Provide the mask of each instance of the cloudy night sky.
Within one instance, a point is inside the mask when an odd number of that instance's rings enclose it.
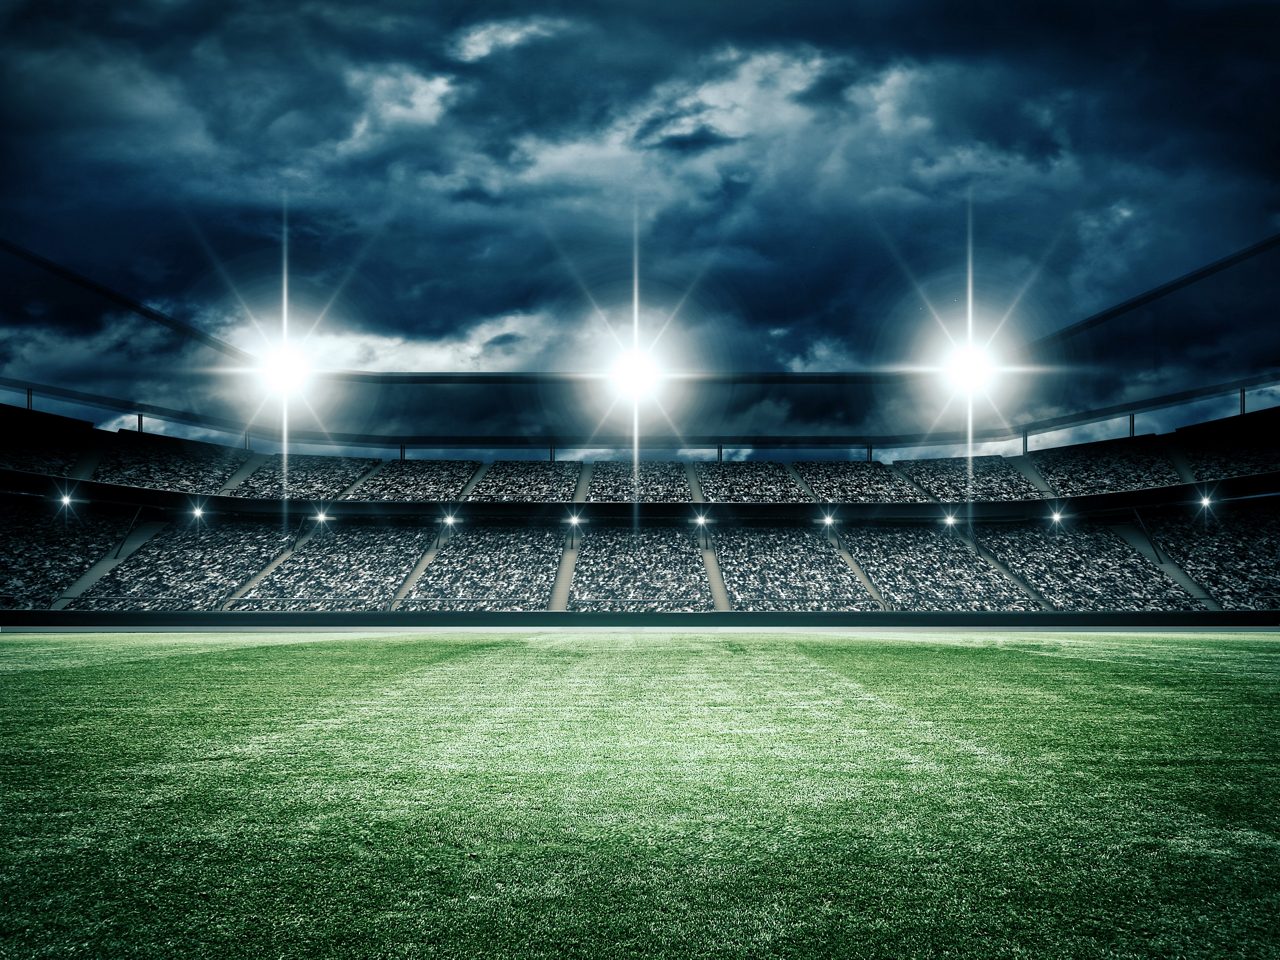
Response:
[[[977,327],[999,356],[1061,365],[1072,373],[1012,376],[999,414],[1013,421],[1225,380],[1280,366],[1274,252],[1073,347],[1070,357],[1029,357],[1020,345],[1280,231],[1279,7],[1273,4],[703,3],[516,4],[143,2],[114,4],[0,2],[0,100],[6,149],[0,155],[0,235],[255,354],[279,332],[283,207],[288,206],[292,330],[312,330],[305,349],[320,367],[363,370],[606,370],[631,325],[633,237],[639,247],[642,337],[668,370],[854,370],[934,363],[964,322],[967,217],[971,208]],[[25,267],[6,264],[0,358],[3,376],[191,409],[239,410],[256,387],[217,367],[227,358],[116,308],[96,308]],[[928,429],[938,413],[908,391],[876,397],[748,391],[695,400],[675,390],[666,402],[679,430],[791,431]],[[311,399],[321,420],[353,429],[536,431],[562,413],[546,395],[516,410],[500,395],[456,405],[394,395],[350,394],[330,385]]]

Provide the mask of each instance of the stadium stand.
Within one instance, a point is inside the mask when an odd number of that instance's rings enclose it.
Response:
[[[492,502],[509,501],[532,502],[571,502],[573,498],[582,465],[579,461],[500,461],[493,463],[467,497],[469,501]]]
[[[896,461],[894,465],[940,502],[997,501],[1010,501],[1038,499],[1044,495],[1021,473],[1002,456],[975,456],[971,461],[966,457],[921,459]],[[972,463],[972,476],[970,479],[970,463]]]
[[[380,461],[373,459],[292,454],[287,458],[287,495],[284,457],[277,454],[270,457],[230,492],[233,496],[263,499],[329,500],[336,498]]]
[[[379,610],[388,608],[395,593],[436,535],[435,526],[373,526],[355,523],[337,526],[329,523],[314,525],[310,537],[233,605],[231,609],[289,611]]]
[[[36,505],[7,499],[0,504],[0,609],[46,609],[94,563],[105,555],[124,535],[127,523],[119,518],[96,518],[65,510],[55,512],[44,504]]]
[[[55,477],[69,477],[80,455],[75,449],[55,443],[43,444],[36,442],[5,443],[0,451],[0,468],[9,469]]]
[[[1199,611],[1201,605],[1106,526],[1084,522],[1069,522],[1052,529],[1035,523],[986,524],[975,527],[975,539],[1048,601],[1058,611]]]
[[[135,487],[167,490],[203,495],[216,495],[250,455],[247,451],[230,447],[121,431],[117,433],[108,446],[93,475],[93,479],[104,482]]]
[[[1039,611],[1041,607],[990,564],[979,556],[953,531],[902,525],[898,526],[862,526],[841,530],[841,540],[892,609],[912,611],[984,611],[988,610]]]
[[[577,559],[567,607],[571,611],[693,612],[713,609],[713,600],[701,553],[692,533],[687,529],[659,526],[638,530],[614,527],[592,527],[584,533]]]
[[[94,429],[90,422],[0,404],[0,464],[0,468],[59,477],[71,476],[80,456],[94,445],[101,432]]]
[[[1031,454],[1035,466],[1053,490],[1060,496],[1075,496],[1140,490],[1179,484],[1182,480],[1160,441],[1154,437],[1137,437],[1036,451]]]
[[[474,527],[458,530],[441,548],[397,609],[404,610],[447,610],[522,611],[545,610],[548,606],[563,547],[563,533],[559,528],[535,527]]]
[[[738,503],[759,503],[764,502],[787,503],[806,502],[810,499],[781,464],[769,461],[717,462],[698,461],[695,465],[700,486],[705,500],[709,502]]]
[[[812,529],[791,527],[720,527],[714,533],[715,548],[721,572],[733,609],[743,611],[871,611],[881,609],[826,536]]]
[[[278,523],[243,521],[210,522],[194,521],[182,526],[173,525],[158,534],[68,605],[68,609],[150,611],[177,610],[218,610],[231,594],[288,547],[294,537],[283,532]]]
[[[1182,451],[1195,480],[1205,481],[1280,472],[1280,406],[1179,428],[1176,432],[1174,444]]]
[[[459,460],[405,459],[389,461],[377,472],[362,482],[342,499],[359,501],[444,502],[456,501],[467,482],[481,465],[479,461]]]
[[[1218,519],[1208,513],[1196,519],[1163,517],[1149,527],[1157,544],[1225,610],[1280,610],[1280,516],[1263,510],[1244,510],[1234,515]]]
[[[873,461],[810,461],[798,462],[794,465],[819,500],[830,503],[914,503],[927,502],[928,498],[881,462]]]
[[[691,493],[684,464],[673,461],[641,461],[636,472],[631,461],[596,461],[593,466],[587,500],[593,502],[639,502],[682,503],[691,502]]]

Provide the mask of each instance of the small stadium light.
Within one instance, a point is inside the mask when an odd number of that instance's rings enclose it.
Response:
[[[825,526],[831,526],[834,522],[834,518],[830,515],[824,515],[823,522]]]
[[[944,518],[945,525],[949,526],[953,526],[956,522],[955,516],[951,515],[946,515]]]
[[[316,514],[316,522],[324,524],[328,519],[327,514],[323,511],[321,511]]]
[[[452,527],[456,521],[454,515],[446,515],[443,519],[444,524],[449,527]]]
[[[204,512],[202,508],[198,506],[193,509],[193,515],[197,520],[202,518]]]
[[[1062,518],[1062,514],[1056,511],[1051,514],[1052,521],[1056,524],[1061,522]]]
[[[696,524],[701,527],[706,525],[706,517],[703,515],[698,515],[695,519]]]
[[[1206,495],[1201,497],[1200,503],[1201,507],[1207,509],[1212,505],[1212,501],[1210,497]]]
[[[260,371],[267,389],[276,395],[287,397],[299,394],[306,385],[310,375],[310,366],[305,356],[295,348],[286,342],[277,346],[265,355]]]
[[[579,517],[576,515],[571,515],[569,518],[570,525],[575,527],[579,525],[580,521]]]
[[[661,377],[658,367],[651,355],[639,349],[633,349],[622,353],[611,368],[610,376],[615,392],[620,396],[633,401],[648,399],[655,393]]]
[[[63,507],[69,507],[72,501],[69,495],[65,494],[61,496],[61,503]]]
[[[972,343],[958,345],[948,359],[945,368],[947,380],[954,391],[968,397],[986,393],[994,379],[997,368],[992,356],[983,348]]]

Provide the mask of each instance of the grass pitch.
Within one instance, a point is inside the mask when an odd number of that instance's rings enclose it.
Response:
[[[870,635],[457,634],[453,635],[0,635],[0,955],[5,957],[906,956],[988,957],[1276,956],[1280,951],[1280,643],[1275,635],[898,634]]]

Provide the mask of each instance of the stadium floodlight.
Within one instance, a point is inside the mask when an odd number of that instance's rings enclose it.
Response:
[[[956,521],[956,517],[952,515],[945,515],[943,523],[949,527],[955,525]]]
[[[580,521],[579,516],[575,515],[571,515],[569,518],[570,525],[575,527],[579,525]]]
[[[316,521],[322,524],[327,522],[328,518],[326,512],[321,511],[316,514]]]
[[[825,526],[831,526],[834,522],[834,518],[830,515],[824,515],[823,522]]]
[[[202,507],[196,506],[193,510],[194,517],[198,520],[202,518],[204,513]]]
[[[1051,518],[1052,522],[1056,524],[1061,522],[1062,518],[1062,514],[1056,511],[1051,514]]]
[[[637,348],[626,351],[618,357],[610,371],[610,378],[616,393],[624,398],[637,402],[654,396],[661,378],[659,368],[651,355]]]
[[[72,501],[69,495],[65,494],[61,496],[61,503],[63,507],[69,507]]]
[[[444,525],[451,527],[455,524],[456,520],[453,515],[446,515],[443,519]]]
[[[694,522],[699,526],[705,526],[707,521],[705,515],[697,515]]]
[[[1201,497],[1200,503],[1201,507],[1207,509],[1212,505],[1212,501],[1210,497],[1206,495]]]
[[[308,381],[311,371],[310,365],[304,354],[286,341],[276,346],[264,356],[260,372],[267,389],[274,394],[287,398],[301,393]]]
[[[947,380],[954,391],[968,397],[985,394],[993,383],[998,368],[993,357],[986,349],[970,342],[958,345],[949,357],[944,368]]]

